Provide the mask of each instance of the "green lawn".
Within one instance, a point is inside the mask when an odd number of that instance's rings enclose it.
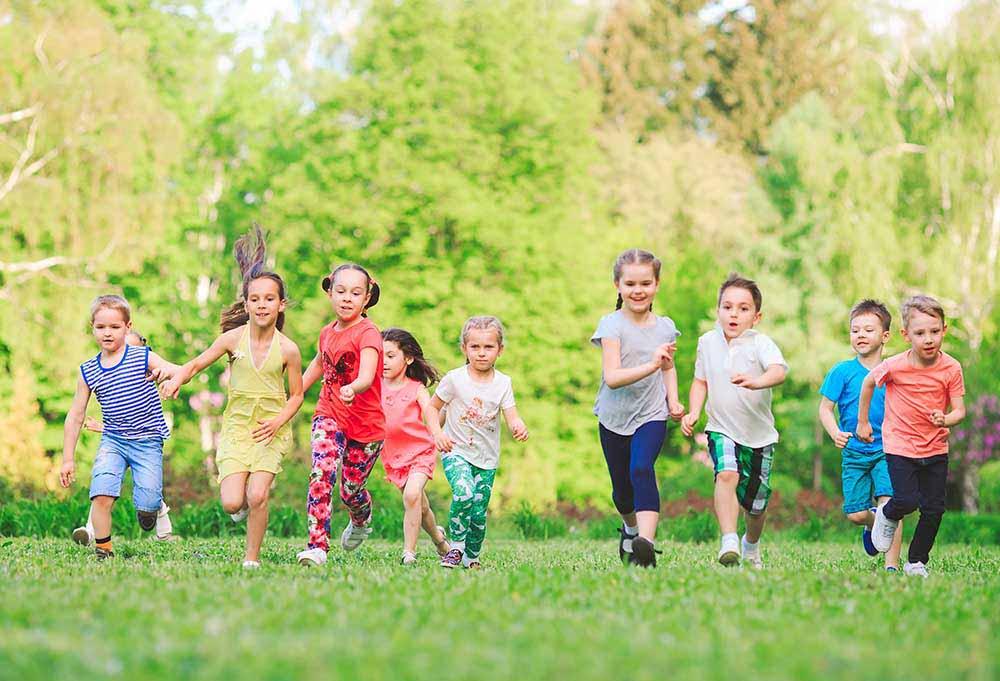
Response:
[[[267,539],[262,570],[248,574],[237,565],[243,545],[239,539],[119,542],[116,561],[98,565],[90,553],[66,540],[0,539],[0,678],[17,680],[114,678],[129,679],[468,679],[727,679],[1000,679],[1000,548],[938,547],[928,581],[885,574],[854,545],[780,542],[765,547],[766,573],[726,569],[714,564],[714,544],[665,544],[658,569],[646,571],[619,566],[613,541],[488,542],[482,572],[446,571],[436,566],[425,543],[416,569],[398,566],[398,544],[372,541],[351,555],[335,551],[325,569],[306,570],[291,563],[299,541]]]

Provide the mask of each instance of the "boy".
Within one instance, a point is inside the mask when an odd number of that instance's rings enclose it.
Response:
[[[903,336],[911,346],[909,350],[883,361],[864,380],[859,400],[857,434],[863,442],[873,442],[874,434],[870,419],[870,409],[875,387],[886,386],[885,415],[882,430],[883,444],[893,491],[892,497],[876,511],[871,540],[878,551],[885,552],[891,547],[898,523],[906,515],[919,508],[920,514],[913,538],[908,548],[908,561],[904,566],[904,574],[928,577],[926,565],[945,509],[945,487],[947,478],[949,429],[965,417],[963,373],[959,363],[940,349],[947,330],[943,308],[934,298],[918,295],[908,299],[902,304]]]
[[[707,397],[708,421],[706,431],[715,473],[715,509],[722,535],[718,561],[727,566],[738,565],[742,557],[755,569],[763,566],[758,543],[765,523],[765,513],[771,490],[769,482],[774,445],[778,440],[771,408],[771,388],[783,382],[788,370],[781,352],[772,340],[754,329],[761,319],[762,292],[754,281],[732,274],[723,282],[719,292],[716,328],[699,338],[694,378],[690,393],[690,413],[682,418],[682,430],[686,436],[691,436]],[[746,512],[746,532],[741,541],[736,533],[740,505]]]
[[[849,521],[862,526],[862,545],[869,555],[877,557],[878,553],[871,541],[871,527],[874,521],[873,494],[878,505],[884,504],[893,493],[882,447],[881,431],[884,407],[884,388],[878,388],[874,393],[871,404],[870,421],[874,430],[874,440],[870,443],[860,442],[854,434],[858,418],[858,401],[864,379],[881,360],[882,348],[890,337],[891,315],[883,303],[867,298],[856,304],[850,311],[850,343],[857,357],[839,363],[830,370],[820,390],[819,419],[835,445],[843,450],[842,461],[843,510]],[[901,527],[897,529],[892,545],[885,557],[886,571],[897,571],[901,540]],[[839,424],[833,413],[835,405],[839,414]]]

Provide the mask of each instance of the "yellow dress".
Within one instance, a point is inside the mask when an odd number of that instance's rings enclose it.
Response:
[[[292,445],[291,431],[288,423],[283,425],[268,444],[255,442],[251,434],[259,423],[275,417],[284,407],[287,401],[280,344],[281,333],[275,329],[271,345],[261,367],[255,367],[250,346],[249,326],[245,326],[236,352],[230,360],[231,371],[227,401],[216,458],[220,481],[229,475],[239,472],[267,471],[277,474],[282,470],[281,461]]]

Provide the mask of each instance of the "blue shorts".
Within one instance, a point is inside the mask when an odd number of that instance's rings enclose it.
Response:
[[[842,457],[843,512],[848,514],[867,510],[873,506],[873,499],[880,497],[892,497],[893,491],[884,454],[880,451],[872,453],[862,453],[844,448]]]
[[[159,511],[162,500],[162,483],[163,439],[158,437],[145,439],[127,439],[104,432],[93,466],[90,493],[90,498],[101,496],[119,497],[126,468],[131,467],[133,479],[133,503],[136,509],[142,511]]]

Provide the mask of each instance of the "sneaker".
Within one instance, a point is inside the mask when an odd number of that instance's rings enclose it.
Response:
[[[442,557],[446,555],[450,549],[450,543],[447,538],[445,530],[443,526],[437,526],[437,529],[442,539],[440,543],[435,543],[435,545],[438,555]]]
[[[472,559],[465,563],[464,564],[465,569],[478,570],[482,568],[480,561],[477,559]]]
[[[327,552],[320,548],[313,548],[299,552],[296,557],[299,565],[310,567],[324,565],[327,561]]]
[[[619,549],[619,557],[621,562],[628,564],[632,562],[633,542],[637,535],[629,535],[623,526],[618,529],[620,534]]]
[[[656,551],[652,542],[642,536],[637,536],[631,541],[632,555],[631,563],[641,567],[656,567]]]
[[[371,534],[372,530],[370,526],[358,527],[350,519],[341,536],[341,546],[346,551],[352,551],[359,547],[367,538]]]
[[[258,569],[262,566],[259,561],[251,560],[244,560],[241,566],[245,569]]]
[[[82,526],[73,530],[72,534],[72,538],[74,542],[83,546],[90,546],[94,540],[94,536],[92,530],[88,527]]]
[[[249,507],[244,507],[237,512],[229,515],[234,523],[239,523],[243,521],[248,517],[249,513]]]
[[[408,551],[404,551],[400,563],[402,565],[412,565],[417,562],[416,555],[413,553]]]
[[[147,511],[137,510],[136,513],[139,525],[142,530],[147,532],[153,530],[156,524],[157,518],[157,511]]]
[[[743,560],[748,563],[753,569],[761,570],[764,568],[759,543],[752,549],[749,548],[744,535],[741,539],[741,547]]]
[[[166,541],[172,539],[172,524],[169,517],[170,508],[165,503],[161,503],[161,507],[157,514],[155,527],[157,540]]]
[[[728,539],[723,538],[718,556],[718,562],[725,566],[738,566],[741,560],[740,541],[738,537],[732,537]]]
[[[114,554],[113,550],[104,549],[100,548],[95,548],[95,553],[97,561],[103,561],[107,559],[114,558]]]
[[[875,518],[871,533],[871,537],[874,548],[881,553],[887,552],[891,547],[898,524],[898,521],[887,518],[884,513],[884,505],[878,508],[875,514]]]
[[[440,562],[440,566],[451,569],[462,565],[463,552],[459,549],[450,549]]]
[[[912,563],[908,562],[904,564],[903,569],[904,574],[908,576],[918,576],[926,578],[930,575],[924,563],[918,562]]]
[[[886,566],[885,571],[888,573],[896,573],[898,572],[898,568],[893,566]]]

